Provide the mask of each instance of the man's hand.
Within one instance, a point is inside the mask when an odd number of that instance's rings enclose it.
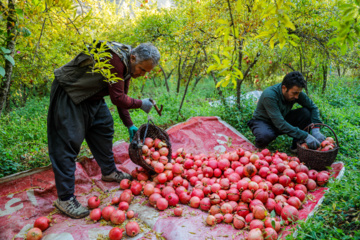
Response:
[[[128,126],[128,130],[130,138],[130,142],[131,142],[135,134],[138,130],[139,129],[135,126],[133,125],[129,127]]]
[[[321,143],[322,142],[327,138],[321,133],[319,128],[314,128],[311,130],[311,134]]]
[[[305,139],[305,141],[310,149],[316,149],[320,146],[320,142],[314,137],[310,134],[308,134],[308,135]]]
[[[149,113],[152,107],[153,107],[153,103],[151,102],[149,98],[144,99],[142,100],[142,104],[140,108],[140,110],[141,108],[144,112]]]

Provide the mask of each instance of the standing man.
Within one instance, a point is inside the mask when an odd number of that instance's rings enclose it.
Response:
[[[291,152],[296,152],[296,145],[299,140],[304,140],[311,149],[317,149],[325,138],[321,133],[319,128],[312,128],[310,135],[305,131],[301,130],[312,123],[321,123],[319,116],[319,110],[312,100],[302,91],[306,84],[301,72],[295,71],[287,74],[281,83],[268,87],[261,95],[252,119],[247,123],[255,137],[255,146],[261,149],[265,148],[269,143],[276,139],[278,135],[286,134],[294,139],[290,148]],[[295,102],[302,106],[302,108],[291,110]]]
[[[94,63],[93,57],[82,52],[68,63],[54,71],[55,79],[52,85],[47,124],[49,156],[53,166],[58,197],[54,204],[63,213],[73,218],[83,218],[89,214],[89,210],[78,202],[74,195],[75,185],[75,173],[76,167],[75,160],[80,150],[81,145],[85,138],[92,153],[101,169],[102,180],[110,182],[114,181],[119,182],[123,179],[132,179],[128,173],[118,171],[115,165],[112,148],[114,130],[113,125],[113,119],[103,97],[109,95],[112,102],[117,107],[120,118],[128,129],[131,140],[137,130],[132,121],[128,109],[140,108],[148,114],[154,104],[148,99],[133,99],[127,95],[131,77],[135,78],[143,76],[157,65],[160,59],[160,54],[157,48],[149,43],[142,43],[132,50],[130,46],[115,42],[106,42],[111,56],[110,63],[113,67],[111,73],[122,79],[115,83],[108,83],[102,74],[92,72],[92,67]]]

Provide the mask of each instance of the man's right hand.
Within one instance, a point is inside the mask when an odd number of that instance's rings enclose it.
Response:
[[[153,103],[151,102],[149,98],[144,99],[142,100],[142,104],[140,108],[140,110],[141,108],[144,112],[149,113],[152,107],[153,107]]]
[[[305,139],[305,141],[310,149],[316,149],[320,146],[320,142],[314,137],[310,134],[308,134],[308,135]]]

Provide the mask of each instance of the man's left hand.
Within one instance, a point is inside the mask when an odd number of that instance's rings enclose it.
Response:
[[[313,128],[311,131],[311,135],[315,137],[320,143],[322,142],[327,138],[321,133],[319,128]]]
[[[138,129],[135,125],[131,125],[133,126],[128,127],[129,136],[130,138],[130,142],[131,142],[135,134],[138,130]]]

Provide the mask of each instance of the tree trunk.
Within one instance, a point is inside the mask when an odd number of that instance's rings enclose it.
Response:
[[[7,34],[8,38],[6,40],[6,48],[10,50],[10,54],[9,54],[12,58],[14,55],[15,49],[16,29],[14,26],[16,26],[16,16],[15,5],[13,0],[8,0],[8,5],[7,28]],[[5,74],[4,79],[5,80],[1,81],[0,88],[0,116],[5,108],[6,102],[8,95],[11,81],[11,77],[13,69],[13,65],[7,60],[5,60]],[[4,12],[4,4],[3,6],[2,2],[0,7],[1,7]]]
[[[157,87],[155,80],[155,76],[153,77],[152,78],[153,82],[155,87]]]
[[[144,89],[146,82],[145,80],[141,88],[141,92],[142,94]]]
[[[187,84],[186,83],[186,87],[184,93],[179,109],[178,113],[180,114],[181,113],[181,109],[184,101],[185,99],[185,98],[188,88],[192,75],[194,69],[197,62],[198,56],[200,52],[199,50],[196,54],[196,57],[190,73]]]
[[[324,93],[326,88],[327,80],[327,69],[328,69],[327,65],[322,65],[323,73],[323,80],[322,93]]]
[[[241,85],[242,83],[246,78],[249,74],[254,65],[256,64],[259,59],[259,58],[261,54],[262,53],[258,52],[254,60],[247,69],[243,75],[243,79],[240,79],[240,81],[237,81],[237,87],[236,85],[237,91],[237,97],[236,101],[238,109],[242,108],[241,107],[240,105],[241,93]]]
[[[339,65],[337,65],[337,68],[338,76],[341,77],[341,69]]]
[[[181,76],[182,78],[181,68],[181,64],[182,60],[181,56],[179,56],[178,71],[178,76],[177,87],[176,92],[179,93],[180,86]]]
[[[168,94],[170,90],[169,89],[168,81],[167,81],[168,79],[171,75],[174,69],[172,69],[168,76],[166,74],[162,66],[160,64],[159,66],[164,76],[165,81],[165,85],[167,89]]]
[[[194,85],[191,91],[194,91],[198,83],[201,79],[203,77],[199,76],[195,79],[195,81]]]

